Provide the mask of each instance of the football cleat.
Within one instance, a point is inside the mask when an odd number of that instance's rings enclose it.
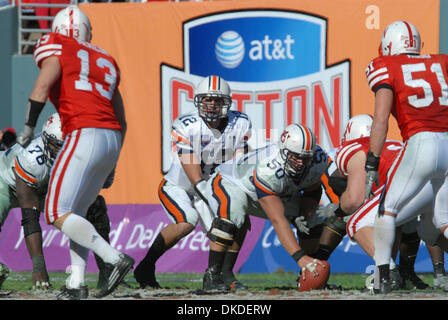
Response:
[[[95,297],[99,298],[103,297],[113,292],[126,275],[132,268],[135,262],[133,258],[123,253],[120,253],[120,260],[112,267],[114,267],[108,280],[106,286],[102,289],[100,291]]]
[[[229,287],[231,291],[246,291],[250,288],[237,280],[235,280],[231,283],[230,283]]]
[[[217,266],[213,266],[208,268],[207,268],[204,274],[203,279],[203,290],[208,291],[216,291],[227,292],[231,289],[224,282],[223,277],[221,272],[217,272],[216,267]]]
[[[400,289],[402,280],[400,274],[399,269],[396,265],[393,269],[390,269],[390,279],[391,289],[394,290],[398,290]]]
[[[417,276],[413,268],[408,268],[399,266],[399,268],[401,279],[401,289],[416,289],[423,290],[428,288],[429,286],[422,280]]]
[[[60,292],[57,296],[57,300],[76,300],[87,299],[88,297],[88,286],[86,285],[80,286],[80,288],[68,288],[64,285],[65,286],[61,287]]]
[[[0,290],[4,282],[8,277],[10,272],[8,267],[4,264],[0,262]]]
[[[373,289],[374,294],[387,294],[391,292],[392,291],[391,284],[389,279],[383,278],[384,279],[380,279],[379,288],[380,289]]]
[[[106,264],[100,268],[99,271],[97,287],[97,289],[101,290],[104,289],[107,284],[108,279],[113,269],[113,266],[109,264]]]
[[[162,288],[158,282],[157,281],[155,275],[155,265],[151,263],[146,263],[142,261],[135,269],[134,272],[134,276],[136,280],[139,284],[140,288],[143,289],[147,287],[150,287],[154,289],[160,289]]]

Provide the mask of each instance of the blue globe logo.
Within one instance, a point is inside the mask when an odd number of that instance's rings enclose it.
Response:
[[[223,67],[230,69],[236,68],[242,61],[244,57],[245,52],[245,48],[243,39],[237,32],[233,31],[226,31],[221,34],[217,40],[215,47],[215,53],[217,59]]]

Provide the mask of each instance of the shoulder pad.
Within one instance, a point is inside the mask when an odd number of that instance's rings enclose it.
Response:
[[[373,60],[369,64],[366,69],[366,75],[367,81],[371,90],[374,91],[376,87],[380,84],[390,84],[391,82],[389,72],[386,61],[386,57],[378,57]]]
[[[43,145],[42,141],[40,137],[38,137],[29,144],[26,149],[22,149],[16,156],[14,162],[14,167],[16,172],[19,177],[29,185],[35,187],[41,184],[42,181],[47,178],[48,168],[45,163],[45,157],[43,151]]]
[[[52,56],[58,56],[62,54],[62,43],[61,38],[58,34],[54,33],[49,33],[42,36],[37,42],[34,49],[33,58],[34,62],[40,67],[42,61],[46,58]]]

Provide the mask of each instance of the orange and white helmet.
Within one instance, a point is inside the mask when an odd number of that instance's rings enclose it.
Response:
[[[373,121],[373,117],[369,114],[360,114],[350,118],[348,122],[342,139],[342,143],[357,139],[364,137],[370,137],[371,128]]]
[[[306,174],[312,163],[316,148],[316,138],[313,132],[308,127],[295,123],[286,127],[281,136],[279,142],[280,159],[283,161],[285,173],[295,180],[298,180]],[[296,162],[300,159],[300,163]]]
[[[420,54],[421,46],[421,40],[420,35],[416,27],[410,23],[406,21],[395,21],[386,27],[382,35],[380,44],[379,51],[380,56],[384,56],[404,54]]]
[[[194,101],[195,106],[198,108],[199,114],[204,120],[210,122],[215,121],[221,118],[226,118],[232,103],[230,87],[224,79],[215,75],[210,75],[203,79],[198,85],[195,92]],[[213,103],[209,101],[213,99]]]
[[[85,41],[90,42],[92,37],[92,31],[91,25],[89,19],[85,13],[81,11],[76,5],[71,5],[58,12],[54,18],[52,25],[52,32],[60,33],[68,37],[75,38]]]
[[[60,117],[58,113],[53,113],[47,120],[44,124],[42,130],[42,139],[44,146],[44,152],[46,159],[46,164],[51,167],[59,151],[63,144],[63,137]]]

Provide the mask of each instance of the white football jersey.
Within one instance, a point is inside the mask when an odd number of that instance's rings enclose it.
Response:
[[[7,183],[16,196],[16,182],[14,172],[15,171],[18,177],[22,179],[27,185],[36,189],[39,194],[45,194],[47,188],[49,177],[50,168],[45,164],[44,145],[41,136],[37,135],[26,148],[22,148],[19,144],[15,144],[9,149],[0,154],[0,176],[3,181]]]
[[[232,110],[228,111],[228,123],[223,132],[209,128],[199,115],[197,110],[178,117],[173,123],[171,136],[172,140],[175,144],[175,150],[178,154],[183,153],[195,153],[199,158],[202,171],[202,179],[208,179],[218,165],[223,163],[228,160],[232,159],[236,150],[245,148],[251,133],[251,123],[247,115],[241,112]],[[165,176],[166,180],[177,185],[187,191],[192,191],[191,183],[185,173],[181,163],[179,157],[175,156],[168,172]]]
[[[280,159],[278,144],[274,143],[264,147],[253,151],[244,156],[240,157],[236,160],[227,162],[216,169],[223,178],[228,180],[237,185],[254,201],[258,201],[259,196],[257,193],[261,192],[265,194],[274,194],[285,200],[296,194],[300,191],[320,182],[321,177],[327,167],[328,156],[318,145],[316,148],[316,153],[310,168],[306,174],[298,184],[285,174],[283,165]]]

